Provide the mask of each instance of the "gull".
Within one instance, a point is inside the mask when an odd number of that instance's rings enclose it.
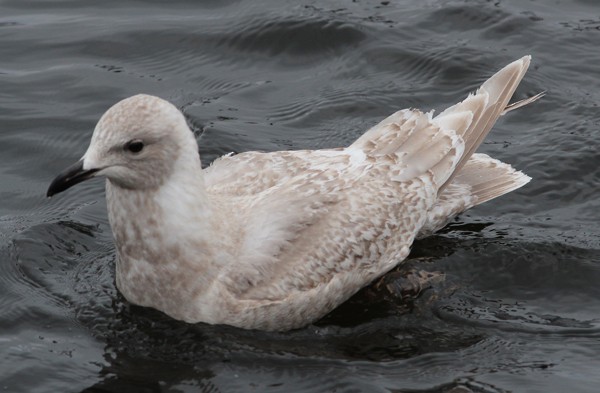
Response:
[[[500,115],[537,100],[544,93],[507,105],[529,66],[531,56],[525,56],[501,69],[467,98],[436,115],[413,109],[399,110],[370,129],[348,147],[332,149],[243,153],[223,156],[203,171],[196,140],[180,110],[168,102],[155,96],[137,95],[118,102],[103,115],[96,126],[90,144],[82,159],[59,174],[46,191],[49,197],[89,178],[105,176],[107,211],[116,246],[116,286],[130,303],[157,309],[176,319],[191,323],[226,324],[242,328],[281,331],[303,327],[324,316],[361,289],[398,265],[408,256],[413,240],[435,233],[461,212],[521,187],[530,181],[530,177],[487,155],[475,152]]]

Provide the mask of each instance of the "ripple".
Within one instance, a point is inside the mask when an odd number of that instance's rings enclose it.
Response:
[[[66,221],[53,224],[35,225],[24,229],[14,237],[5,252],[11,262],[3,265],[1,277],[3,291],[7,292],[3,297],[16,297],[21,299],[10,307],[11,320],[21,323],[38,320],[45,320],[49,323],[64,324],[62,317],[54,316],[73,313],[80,303],[82,297],[73,293],[74,275],[81,258],[89,258],[96,254],[106,253],[107,249],[98,249],[96,235],[98,229],[73,222]]]
[[[263,52],[272,55],[290,54],[296,56],[318,56],[323,53],[329,53],[334,50],[340,50],[347,46],[354,46],[365,39],[365,34],[356,26],[333,20],[306,20],[265,18],[265,19],[255,21],[255,24],[239,27],[236,34],[222,39],[220,45],[229,45],[242,52],[249,51]]]
[[[553,334],[596,337],[600,327],[600,320],[593,317],[598,311],[594,300],[598,295],[595,283],[600,273],[596,251],[560,245],[550,245],[515,242],[502,236],[499,241],[480,239],[475,242],[463,242],[455,239],[454,252],[445,256],[440,267],[450,277],[459,277],[464,283],[469,282],[468,286],[456,289],[452,295],[434,306],[436,315],[444,320],[508,332],[518,332],[532,334]],[[478,255],[488,255],[484,260]],[[495,228],[487,228],[489,234]]]
[[[465,323],[492,329],[498,329],[505,332],[536,334],[549,334],[567,337],[582,337],[596,338],[600,336],[600,320],[596,319],[590,320],[580,320],[553,314],[542,314],[535,312],[531,308],[517,302],[513,303],[504,303],[496,299],[490,299],[475,293],[468,298],[464,297],[441,307],[437,310],[437,314],[440,318],[458,323]]]
[[[422,26],[446,34],[450,31],[456,30],[460,31],[471,30],[484,30],[489,26],[498,23],[507,17],[508,13],[496,7],[492,8],[481,7],[477,5],[465,5],[444,7],[430,13],[426,19],[420,23]]]

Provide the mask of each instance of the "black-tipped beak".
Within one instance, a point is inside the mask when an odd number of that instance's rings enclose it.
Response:
[[[83,160],[81,160],[76,163],[63,170],[51,183],[47,191],[47,197],[51,197],[75,185],[92,177],[99,170],[97,169],[83,170]]]

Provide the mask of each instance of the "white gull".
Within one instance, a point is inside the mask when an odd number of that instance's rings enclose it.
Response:
[[[322,317],[359,290],[405,260],[415,239],[435,232],[462,211],[525,185],[531,178],[484,154],[473,154],[500,115],[537,99],[540,95],[506,106],[529,66],[529,55],[506,66],[465,99],[436,116],[411,109],[401,110],[380,122],[348,147],[336,149],[245,153],[218,158],[209,168],[202,170],[196,141],[179,109],[159,98],[141,94],[116,103],[101,118],[94,131],[89,148],[79,162],[63,171],[48,188],[48,197],[99,174],[106,177],[106,195],[109,219],[117,247],[116,286],[131,303],[155,308],[179,320],[269,330],[286,330],[301,327]]]

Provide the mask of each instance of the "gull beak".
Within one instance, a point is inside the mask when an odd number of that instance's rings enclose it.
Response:
[[[47,191],[47,197],[51,197],[73,186],[94,176],[100,169],[91,169],[85,170],[83,167],[83,158],[81,160],[62,171],[51,183]]]

